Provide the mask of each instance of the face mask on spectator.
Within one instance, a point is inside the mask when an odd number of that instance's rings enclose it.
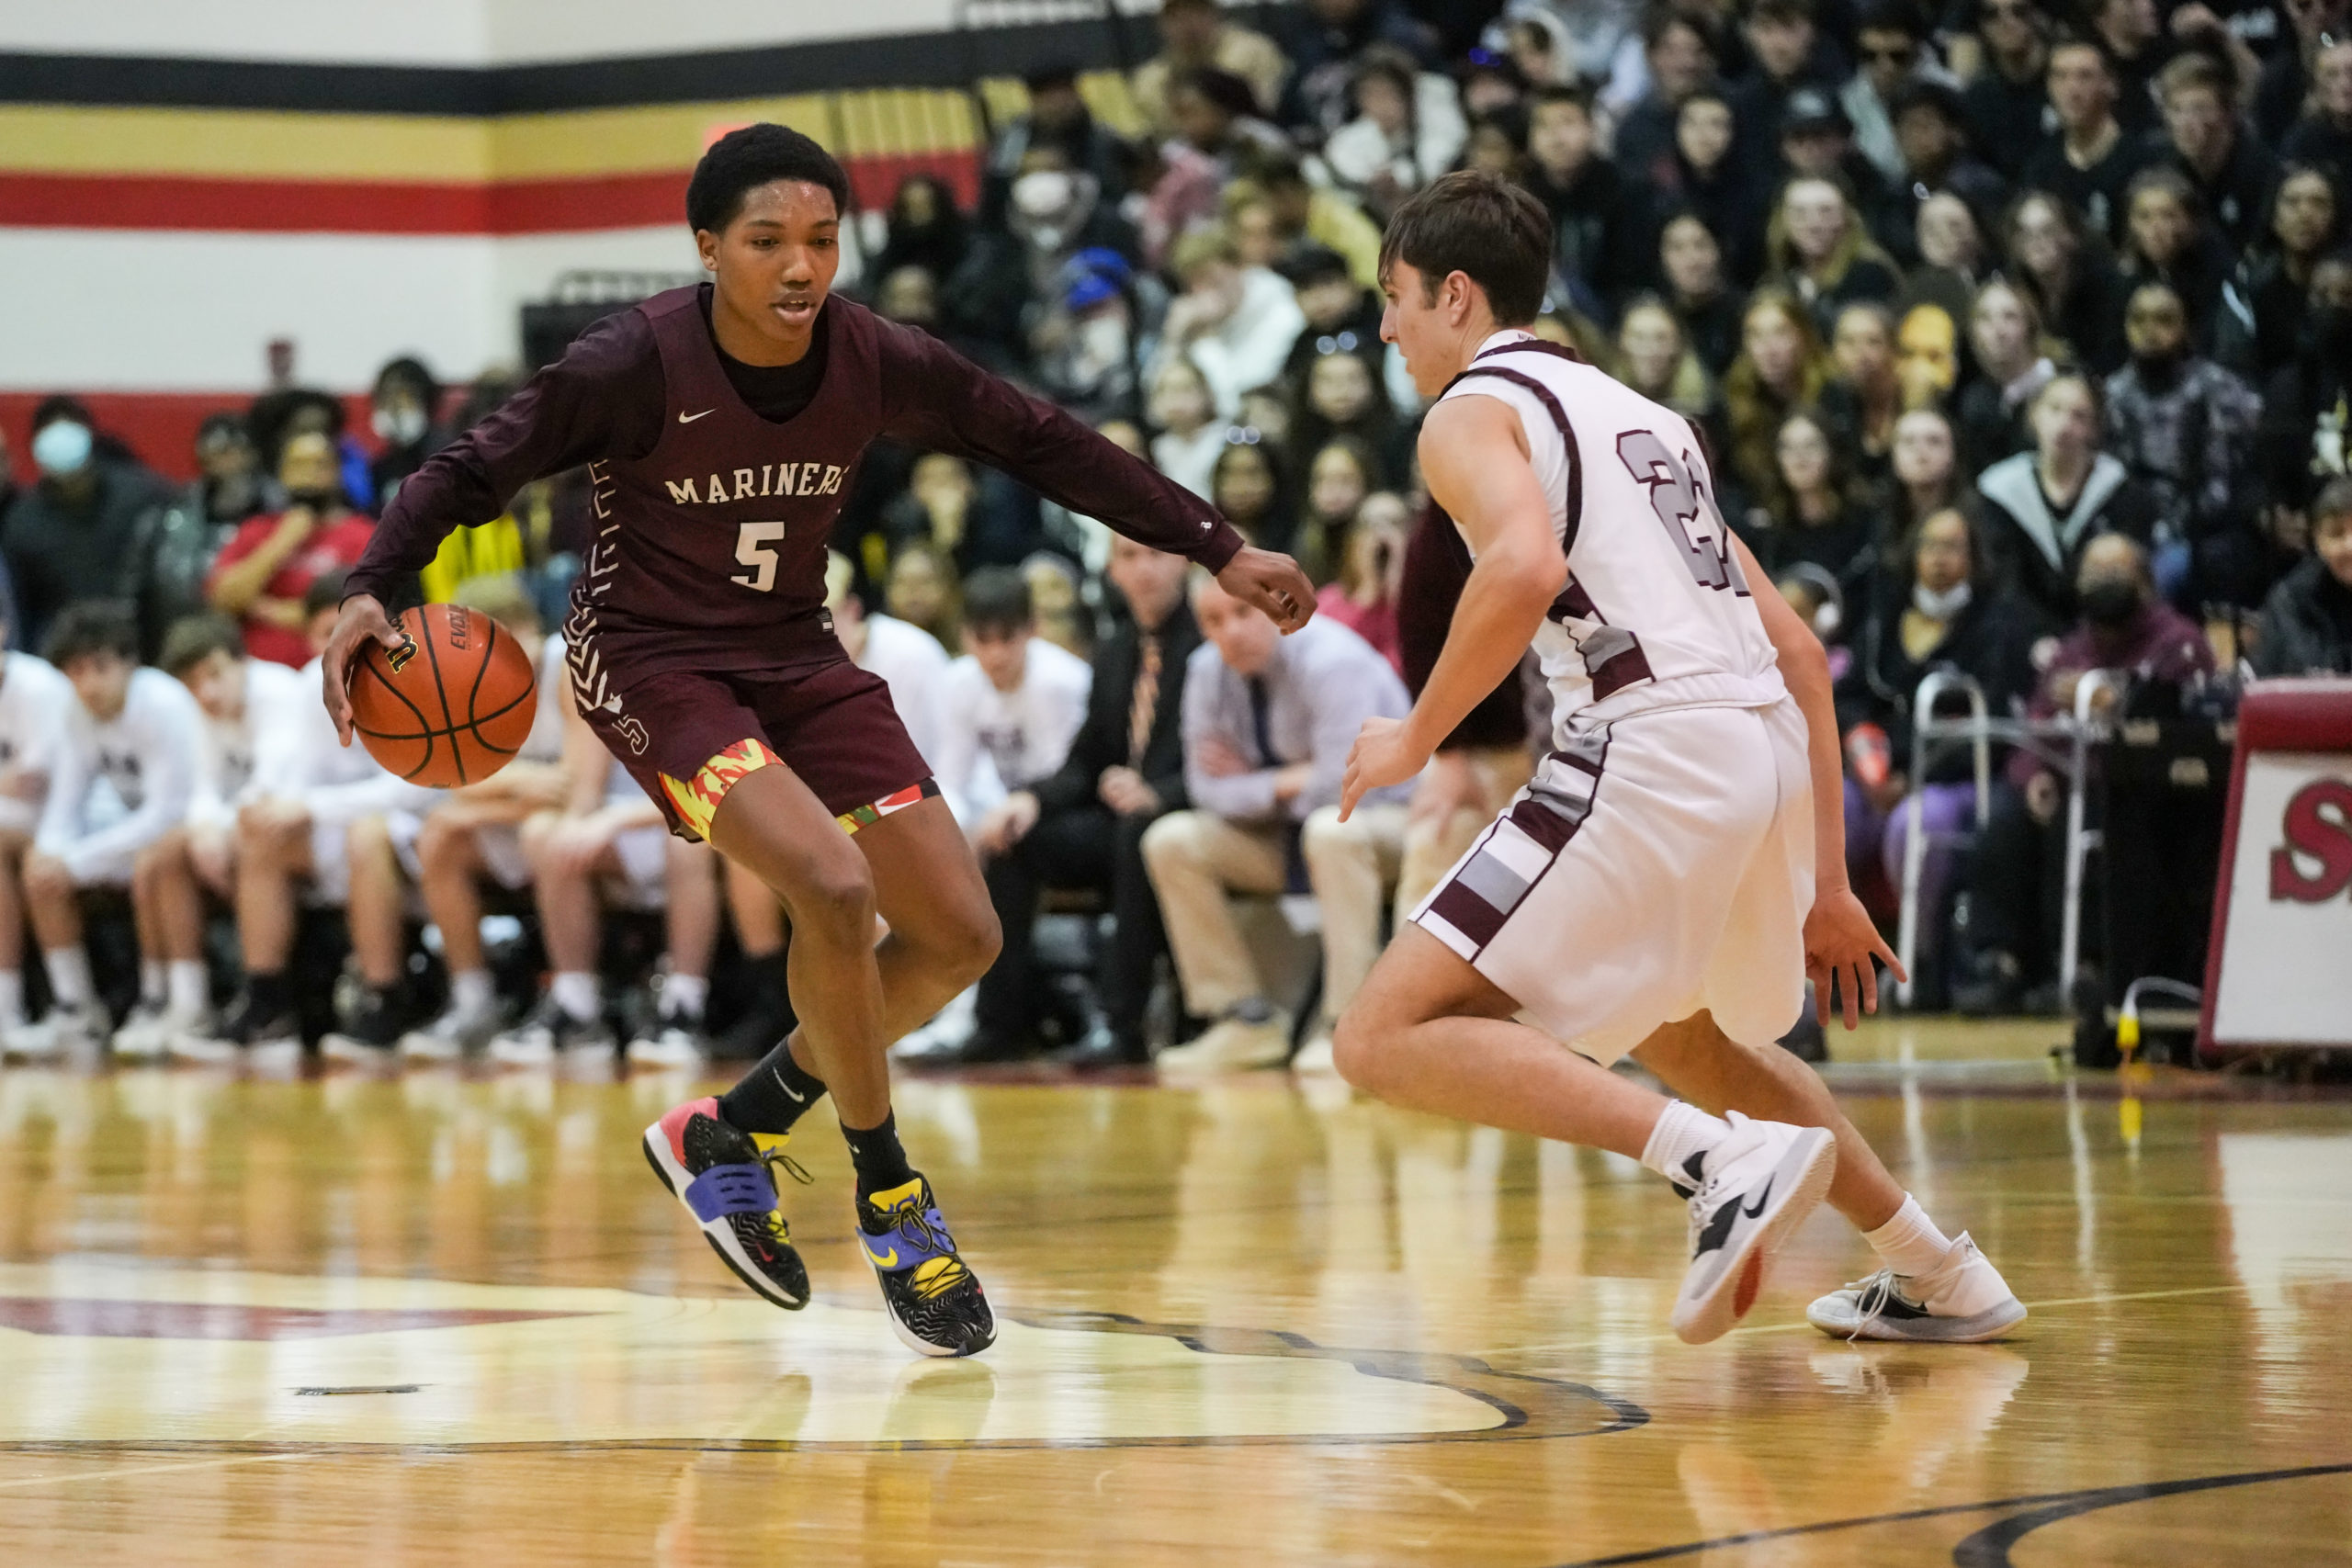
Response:
[[[1929,590],[1925,584],[1915,584],[1912,597],[1914,608],[1923,615],[1939,622],[1948,621],[1958,615],[1970,603],[1973,597],[1973,587],[1968,581],[1963,581],[1943,591]]]
[[[1014,180],[1011,190],[1012,228],[1038,248],[1048,251],[1057,251],[1085,220],[1084,188],[1075,175],[1061,170],[1035,170]]]
[[[90,461],[94,439],[88,426],[70,418],[50,422],[34,438],[31,449],[36,463],[44,475],[60,479],[79,474]]]
[[[2093,626],[2109,630],[2119,628],[2130,621],[2141,606],[2138,584],[2127,578],[2100,578],[2086,583],[2080,592],[2079,602],[2085,616]]]
[[[411,404],[395,408],[378,407],[373,412],[371,425],[378,437],[394,446],[404,447],[415,445],[425,433],[427,423],[424,411]]]
[[[313,512],[322,513],[330,509],[339,498],[339,491],[331,489],[293,491],[288,492],[289,505],[306,508]]]

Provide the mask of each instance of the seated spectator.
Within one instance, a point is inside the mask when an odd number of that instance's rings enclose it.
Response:
[[[1408,513],[1403,499],[1386,491],[1363,495],[1349,525],[1338,533],[1337,576],[1317,592],[1317,612],[1354,631],[1403,673],[1397,619]]]
[[[2127,134],[2138,140],[2154,130],[2156,111],[2153,86],[2156,71],[2171,54],[2171,44],[2153,0],[2090,0],[2082,12],[2089,42],[2101,51],[2115,85],[2116,114]]]
[[[2212,217],[2232,253],[2241,251],[2255,239],[2279,171],[2278,159],[2253,136],[2242,131],[2231,74],[2209,55],[2194,51],[2175,56],[2158,74],[2157,85],[2170,153],[2192,184],[2203,209]]]
[[[1903,538],[1892,564],[1873,575],[1852,637],[1853,662],[1839,687],[1841,722],[1877,724],[1885,733],[1894,772],[1874,787],[1849,774],[1847,783],[1848,863],[1858,879],[1872,868],[1883,871],[1889,888],[1900,889],[1909,829],[1908,813],[1899,805],[1916,785],[1929,838],[1921,885],[1923,979],[1939,977],[1946,889],[1952,863],[1948,837],[1973,823],[1976,803],[1972,754],[1965,747],[1946,750],[1923,779],[1912,780],[1914,700],[1920,682],[1934,670],[1954,670],[1976,681],[1993,715],[2005,716],[2021,706],[2033,687],[2032,648],[2044,630],[2016,598],[1995,582],[1975,525],[1956,506],[1933,511]]]
[[[1552,270],[1557,288],[1583,312],[1602,319],[1611,313],[1611,302],[1631,280],[1625,269],[1632,258],[1623,248],[1634,229],[1630,221],[1632,200],[1615,164],[1600,151],[1591,93],[1584,87],[1553,86],[1539,89],[1532,97],[1525,185],[1543,201],[1554,222]]]
[[[1205,229],[1184,236],[1175,245],[1171,265],[1184,290],[1170,306],[1162,325],[1161,355],[1186,354],[1205,378],[1218,418],[1231,419],[1243,392],[1277,378],[1305,321],[1289,285],[1270,269],[1241,267],[1229,233]]]
[[[1381,229],[1360,208],[1338,192],[1317,187],[1308,181],[1297,158],[1286,152],[1258,151],[1251,155],[1250,177],[1271,201],[1285,254],[1295,254],[1304,243],[1321,245],[1341,254],[1360,287],[1377,293]]]
[[[1226,446],[1224,421],[1218,420],[1207,380],[1186,355],[1163,355],[1151,378],[1146,417],[1159,433],[1152,438],[1149,449],[1152,462],[1163,474],[1197,494],[1205,496],[1210,490],[1214,467]]]
[[[1889,454],[1905,401],[1896,370],[1894,317],[1885,304],[1861,300],[1845,307],[1836,317],[1831,345],[1835,374],[1821,393],[1821,412],[1840,446],[1854,458],[1858,481],[1876,489],[1889,478]]]
[[[1753,177],[1769,185],[1778,178],[1785,108],[1797,91],[1808,86],[1832,90],[1822,50],[1814,0],[1759,0],[1747,10],[1744,28],[1752,68],[1732,89],[1739,146]]]
[[[883,530],[896,549],[910,542],[923,542],[961,569],[1018,561],[1038,545],[1042,526],[1036,496],[993,468],[975,468],[959,457],[933,451],[914,459],[906,492],[884,507]]]
[[[1024,158],[1010,188],[1002,228],[982,227],[963,266],[949,281],[945,295],[946,323],[955,333],[989,348],[997,360],[1025,367],[1030,352],[1028,331],[1053,284],[1080,255],[1101,249],[1131,258],[1140,254],[1139,235],[1112,203],[1095,175],[1071,166],[1064,151],[1051,145],[1034,148]]]
[[[130,548],[136,561],[137,604],[143,649],[161,650],[166,634],[182,620],[208,610],[206,579],[218,555],[245,520],[262,510],[256,460],[239,417],[224,413],[209,416],[199,428],[194,445],[199,478],[152,509],[140,520]]]
[[[194,791],[183,825],[175,831],[177,852],[187,859],[199,886],[222,900],[233,900],[235,886],[235,833],[238,810],[259,792],[254,775],[265,733],[318,697],[293,668],[249,657],[236,626],[218,615],[207,614],[184,618],[166,637],[160,668],[187,687],[203,716],[202,746]]]
[[[1900,277],[1890,258],[1871,241],[1845,193],[1834,180],[1817,176],[1801,176],[1784,186],[1767,240],[1768,282],[1804,301],[1815,314],[1817,330],[1829,331],[1844,305],[1859,300],[1892,301],[1900,288]]]
[[[1785,421],[1777,435],[1775,483],[1766,494],[1762,518],[1752,509],[1747,536],[1762,565],[1776,577],[1800,562],[1815,565],[1829,574],[1847,601],[1857,601],[1876,561],[1880,544],[1880,518],[1865,501],[1851,474],[1849,455],[1833,440],[1819,415],[1802,411]]]
[[[428,457],[453,439],[453,433],[437,420],[444,389],[423,361],[411,356],[390,360],[379,371],[371,396],[371,431],[383,446],[370,463],[370,479],[379,510],[389,505],[401,482],[418,469]]]
[[[1349,435],[1362,443],[1374,462],[1373,476],[1375,486],[1396,482],[1409,463],[1412,432],[1400,426],[1388,401],[1386,389],[1368,357],[1336,347],[1332,353],[1318,354],[1306,371],[1300,406],[1292,424],[1290,448],[1312,452],[1335,436]]]
[[[1526,170],[1527,115],[1524,107],[1515,104],[1470,115],[1467,141],[1458,165],[1506,181],[1523,180]]]
[[[2058,372],[2043,348],[2040,317],[2031,297],[2004,278],[1995,277],[1979,289],[1969,315],[1969,339],[1978,374],[1959,394],[1956,420],[1966,466],[1979,470],[2026,449],[2032,442],[2025,413],[2038,394]]]
[[[1998,791],[1990,821],[1980,834],[1969,880],[1973,975],[1952,990],[1955,1007],[1971,1013],[2055,1010],[2060,999],[2047,991],[2029,1001],[2026,993],[2052,973],[2061,931],[2065,825],[2063,819],[2064,786],[2057,775],[2030,752],[2019,751],[2009,759],[2007,787]],[[2104,533],[2082,550],[2070,596],[2080,615],[2043,671],[2029,712],[2037,718],[2073,714],[2081,678],[2093,671],[2116,671],[2132,679],[2177,684],[2212,672],[2212,651],[2200,628],[2165,605],[2157,592],[2145,549],[2132,538]]]
[[[2047,94],[2049,14],[2034,0],[1973,0],[1961,8],[1973,13],[1975,33],[1984,62],[1965,85],[1962,96],[1972,142],[2007,180],[2016,181],[2054,120]]]
[[[2306,111],[2287,135],[2279,150],[2286,160],[2316,164],[2332,169],[2340,186],[2352,183],[2352,40],[2339,32],[2318,51],[2312,66],[2312,85]]]
[[[1742,317],[1742,352],[1724,376],[1724,392],[1730,439],[1728,476],[1750,504],[1761,504],[1778,483],[1776,446],[1780,429],[1791,414],[1815,404],[1834,368],[1820,346],[1811,313],[1786,292],[1769,288],[1757,291]],[[1726,513],[1736,515],[1736,510],[1726,504]]]
[[[1720,434],[1722,412],[1713,380],[1697,355],[1686,343],[1682,324],[1672,310],[1652,295],[1636,298],[1621,317],[1617,338],[1616,377],[1628,386],[1709,431],[1712,435]]]
[[[2149,152],[2117,118],[2118,86],[2111,58],[2097,42],[2065,38],[2050,49],[2047,68],[2048,96],[2059,127],[2029,157],[2018,178],[2022,186],[2052,196],[2081,214],[2089,230],[2112,242],[2119,238],[2125,190],[2131,180],[2149,161]]]
[[[1409,784],[1371,792],[1344,823],[1336,807],[1348,751],[1368,716],[1403,717],[1409,706],[1402,683],[1384,659],[1347,628],[1317,618],[1285,637],[1261,612],[1228,595],[1206,574],[1194,575],[1191,603],[1206,642],[1191,656],[1184,694],[1185,778],[1193,808],[1163,817],[1146,831],[1141,847],[1162,912],[1188,1012],[1216,1021],[1199,1039],[1161,1055],[1164,1069],[1195,1070],[1279,1066],[1287,1056],[1291,1026],[1273,1005],[1227,903],[1228,893],[1277,896],[1293,887],[1299,859],[1321,912],[1324,967],[1318,1040],[1351,999],[1379,950],[1383,912],[1400,865]]]
[[[2035,448],[1994,464],[1979,476],[1978,490],[1988,503],[1986,551],[2011,585],[2038,615],[2054,624],[2070,624],[2077,615],[2073,586],[2088,546],[2100,534],[2120,534],[2143,551],[2154,534],[2155,503],[2117,458],[2098,449],[2102,423],[2098,392],[2086,374],[2070,369],[2054,376],[2031,400],[2029,414]]]
[[[1859,68],[1838,91],[1838,102],[1852,127],[1857,149],[1884,180],[1899,186],[1917,176],[1897,138],[1898,99],[1905,89],[1917,85],[1939,85],[1957,91],[1954,83],[1928,53],[1928,20],[1910,0],[1870,0],[1859,9],[1856,38]],[[1957,130],[1957,97],[1952,102]]]
[[[2313,68],[2323,49],[2346,37],[2347,23],[2352,23],[2352,6],[2344,0],[2297,0],[2282,8],[2288,24],[2281,44],[2272,50],[2258,73],[2250,106],[2254,130],[2267,148],[2281,149],[2310,99]]]
[[[249,406],[244,419],[263,464],[266,510],[282,512],[287,504],[284,488],[276,472],[286,446],[297,436],[324,435],[334,449],[334,471],[345,499],[359,512],[371,513],[375,505],[369,457],[347,429],[346,411],[340,398],[316,388],[288,386],[264,393]],[[461,423],[469,426],[503,398],[504,392],[486,405],[470,402]],[[502,377],[506,392],[518,383]]]
[[[1319,357],[1336,351],[1355,354],[1375,367],[1382,355],[1381,323],[1382,301],[1376,293],[1360,287],[1337,252],[1309,243],[1288,259],[1283,274],[1292,286],[1306,321],[1285,361],[1283,380],[1296,397],[1304,394],[1310,369]]]
[[[910,540],[893,549],[885,586],[885,603],[890,616],[921,629],[943,644],[961,641],[961,615],[958,581],[951,558],[927,540]]]
[[[1975,212],[1964,200],[1948,191],[1938,191],[1919,204],[1913,227],[1916,265],[1907,269],[1905,287],[1895,305],[1906,326],[1922,308],[1940,311],[1948,328],[1968,317],[1969,308],[1988,267],[1984,238]],[[1918,388],[1905,384],[1906,406],[1921,406],[1927,399]],[[1936,391],[1949,391],[1951,378],[1945,378]]]
[[[1172,79],[1169,94],[1170,115],[1178,142],[1203,160],[1218,186],[1229,181],[1259,154],[1283,152],[1287,145],[1278,130],[1262,118],[1252,88],[1245,79],[1213,66],[1193,67]]]
[[[2322,260],[2312,268],[2307,321],[2296,361],[2275,374],[2265,390],[2259,459],[2266,495],[2289,536],[2301,533],[2301,514],[2326,479],[2346,472],[2346,408],[2352,408],[2352,256],[2335,255]]]
[[[1642,14],[1640,28],[1649,85],[1646,93],[1618,118],[1613,152],[1620,165],[1635,178],[1656,183],[1661,179],[1661,164],[1672,155],[1681,105],[1716,78],[1720,61],[1718,23],[1713,10],[1701,6],[1668,3],[1650,6]]]
[[[1910,306],[1903,314],[1896,336],[1896,375],[1903,406],[1906,412],[1923,409],[1942,410],[1958,380],[1960,367],[1958,319],[1940,303],[1927,299]],[[1960,318],[1968,313],[1963,306]]]
[[[1227,444],[1214,464],[1208,500],[1244,536],[1261,547],[1286,550],[1295,537],[1297,522],[1280,449],[1261,437],[1253,428],[1236,426],[1227,432]]]
[[[1376,487],[1377,462],[1362,440],[1341,434],[1329,438],[1314,451],[1307,464],[1305,502],[1295,544],[1302,565],[1318,587],[1332,581],[1340,571],[1358,509]]]
[[[1734,116],[1728,99],[1716,88],[1703,86],[1683,98],[1675,121],[1670,156],[1662,160],[1654,188],[1655,199],[1695,215],[1724,253],[1720,268],[1730,278],[1749,282],[1759,274],[1763,264],[1761,239],[1769,194],[1736,150]]]
[[[1975,156],[1968,146],[1964,109],[1958,89],[1946,81],[1915,78],[1897,89],[1890,104],[1893,135],[1899,159],[1877,232],[1884,245],[1905,268],[1921,265],[1954,266],[1953,260],[1928,258],[1922,247],[1921,211],[1937,194],[1957,198],[1971,215],[1996,213],[2007,198],[2007,184],[1996,171]]]
[[[1294,67],[1281,115],[1283,125],[1327,136],[1346,120],[1352,62],[1375,43],[1404,49],[1425,67],[1439,64],[1438,39],[1433,28],[1411,17],[1399,0],[1310,0],[1309,5],[1272,13],[1283,23],[1272,34]]]
[[[1680,323],[1686,339],[1710,374],[1719,378],[1725,374],[1742,349],[1744,310],[1740,300],[1726,280],[1722,250],[1713,233],[1697,215],[1684,210],[1670,217],[1661,229],[1658,251],[1659,271],[1667,288],[1667,301]]]
[[[1162,52],[1136,68],[1129,77],[1130,90],[1151,134],[1165,138],[1176,130],[1169,102],[1170,85],[1188,70],[1211,65],[1248,83],[1259,115],[1272,118],[1290,68],[1280,49],[1267,37],[1227,18],[1216,0],[1162,0],[1157,21]]]
[[[1956,438],[1949,417],[1932,407],[1907,412],[1897,423],[1891,455],[1891,484],[1888,488],[1887,534],[1891,539],[1907,539],[1935,513],[1963,505],[1972,490],[1959,467]],[[1972,572],[1982,563],[1971,560]]]
[[[2170,600],[2193,606],[2211,600],[2254,607],[2278,574],[2256,519],[2254,444],[2261,415],[2260,399],[2241,379],[2193,352],[2188,318],[2177,292],[2163,283],[2148,283],[2132,291],[2126,329],[2132,361],[2106,383],[2107,446],[2148,492],[2155,509],[2154,559],[2156,581]]]
[[[1041,894],[1047,888],[1092,888],[1101,894],[1114,923],[1100,955],[1097,983],[1101,1012],[1067,1055],[1085,1067],[1147,1061],[1143,1029],[1154,965],[1166,942],[1140,848],[1146,829],[1161,816],[1187,808],[1181,735],[1186,663],[1200,637],[1184,597],[1185,561],[1121,536],[1114,540],[1108,575],[1130,613],[1094,653],[1083,717],[1058,768],[1006,797],[1001,848],[983,867],[1005,941],[998,960],[979,984],[976,1032],[966,1054],[1017,1054],[1034,1037],[1046,999],[1030,943]]]
[[[33,413],[29,453],[38,479],[17,492],[0,524],[0,553],[4,553],[17,604],[17,634],[24,647],[45,647],[52,623],[69,604],[94,599],[140,599],[134,544],[143,517],[169,496],[163,480],[118,453],[119,446],[98,436],[91,413],[78,400],[61,395],[44,399]]]
[[[1516,75],[1535,85],[1591,83],[1604,117],[1613,120],[1636,103],[1648,85],[1638,30],[1639,7],[1621,0],[1516,0],[1505,6],[1505,22],[1483,35],[1489,47],[1506,47]]]
[[[1078,71],[1070,63],[1057,62],[1040,65],[1026,75],[1027,110],[999,130],[988,149],[983,168],[978,220],[982,229],[1001,229],[1012,207],[1012,185],[1033,166],[1028,161],[1032,152],[1047,149],[1057,155],[1057,167],[1087,175],[1106,204],[1115,205],[1125,193],[1124,146],[1116,134],[1094,119],[1078,88]]]
[[[212,608],[237,620],[252,656],[299,668],[308,655],[306,595],[312,583],[356,564],[372,534],[373,524],[347,505],[338,479],[334,448],[324,435],[308,433],[287,440],[279,459],[277,477],[287,497],[286,509],[278,515],[256,517],[244,524],[219,554],[208,581]]]
[[[905,267],[921,267],[936,285],[955,276],[965,261],[970,243],[969,227],[950,186],[937,175],[920,173],[907,175],[898,186],[887,216],[886,239],[872,265],[870,276],[886,279]]]
[[[2007,266],[2005,274],[2034,305],[2041,323],[2064,347],[2067,356],[2103,376],[2120,367],[2125,353],[2121,338],[2124,285],[2102,238],[2086,230],[2078,215],[2064,201],[2040,191],[2030,191],[2012,205],[2004,227]]]
[[[2251,316],[2250,341],[2234,356],[2248,363],[2255,378],[2266,378],[2294,363],[2301,351],[2312,275],[2321,261],[2341,243],[2346,226],[2343,196],[2327,171],[2312,164],[2289,164],[2272,196],[2263,234],[2251,245],[2238,275],[2237,288]]]
[[[1136,380],[1136,310],[1131,295],[1134,275],[1125,259],[1108,248],[1079,252],[1063,269],[1057,280],[1060,293],[1051,308],[1040,313],[1030,329],[1030,345],[1040,389],[1051,399],[1090,424],[1138,413]]]
[[[107,1010],[96,992],[85,949],[81,894],[91,887],[128,893],[140,942],[140,1003],[115,1038],[121,1055],[153,1055],[172,1035],[204,1029],[209,1019],[208,979],[202,958],[201,905],[185,858],[159,849],[184,820],[199,767],[201,718],[187,690],[162,671],[139,665],[136,625],[128,605],[108,600],[71,605],[55,620],[47,647],[49,660],[70,685],[73,700],[62,707],[35,840],[21,867],[24,908],[41,950],[54,1005],[42,1024],[24,1026],[4,1043],[11,1054],[47,1056],[90,1052],[109,1035]]]
[[[34,842],[62,742],[69,708],[77,702],[72,683],[43,659],[8,648],[10,625],[0,624],[0,1050],[14,1050],[27,1025],[23,967],[26,923],[22,895],[22,868]]]
[[[1374,48],[1357,59],[1349,91],[1354,117],[1333,132],[1324,146],[1321,158],[1340,187],[1355,195],[1374,218],[1383,220],[1407,195],[1453,168],[1468,136],[1453,81],[1439,72],[1419,70],[1413,57],[1398,50]]]
[[[2311,553],[2272,588],[2264,604],[2252,661],[2257,675],[2280,676],[2352,673],[2352,479],[2337,478],[2324,487],[2311,509]]]
[[[2133,178],[2127,194],[2125,237],[2120,252],[2120,270],[2128,289],[2154,282],[2168,286],[2186,309],[2192,338],[2199,352],[2210,353],[2220,323],[2222,290],[2231,270],[2230,254],[2207,227],[2188,177],[2168,164],[2148,167]]]
[[[194,443],[198,476],[187,495],[213,531],[212,543],[215,549],[231,536],[238,525],[265,510],[258,456],[243,419],[232,412],[209,415],[199,426]]]
[[[1854,145],[1852,129],[1836,97],[1824,87],[1807,85],[1792,93],[1782,109],[1779,164],[1774,173],[1782,180],[1808,177],[1828,179],[1845,190],[1856,220],[1868,231],[1882,226],[1890,197],[1885,180]]]
[[[287,972],[305,906],[342,907],[349,897],[354,868],[347,849],[355,824],[396,811],[427,808],[440,792],[402,781],[378,763],[362,745],[342,746],[322,705],[313,700],[269,718],[255,741],[254,784],[238,808],[233,852],[238,939],[245,974],[244,993],[210,1037],[184,1036],[170,1046],[175,1053],[204,1060],[224,1060],[250,1054],[265,1061],[291,1057],[302,1038],[295,992]],[[340,607],[344,575],[337,570],[314,581],[305,597],[306,637],[314,650],[324,649]],[[399,979],[402,960],[379,942],[366,950],[362,980],[387,987]],[[315,651],[301,678],[315,692],[322,677]]]

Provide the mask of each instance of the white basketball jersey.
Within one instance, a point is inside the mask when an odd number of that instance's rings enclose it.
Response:
[[[1488,396],[1510,405],[1524,426],[1535,474],[1551,502],[1553,526],[1566,551],[1570,577],[1532,645],[1552,690],[1555,744],[1566,747],[1572,719],[1580,727],[1666,708],[1706,705],[1762,706],[1785,694],[1775,656],[1720,513],[1703,446],[1687,421],[1561,349],[1521,331],[1491,336],[1442,396]]]

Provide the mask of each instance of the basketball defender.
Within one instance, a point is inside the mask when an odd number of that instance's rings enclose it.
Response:
[[[599,526],[564,628],[579,710],[684,837],[703,839],[773,888],[791,918],[790,983],[802,1025],[727,1095],[674,1107],[645,1134],[647,1157],[743,1282],[782,1307],[804,1306],[810,1292],[770,1173],[797,1117],[830,1092],[856,1170],[856,1219],[896,1333],[926,1356],[970,1355],[993,1341],[993,1314],[895,1130],[885,1047],[977,980],[995,958],[1000,933],[978,865],[877,677],[851,662],[823,610],[827,540],[866,446],[879,434],[997,466],[1069,508],[1214,570],[1229,590],[1294,628],[1310,613],[1312,587],[1290,559],[1250,548],[1208,505],[1050,405],[1023,395],[923,335],[830,295],[849,185],[836,162],[807,136],[767,123],[729,133],[706,152],[685,195],[688,219],[711,283],[663,293],[595,324],[510,401],[404,482],[356,570],[323,671],[324,699],[348,740],[347,664],[363,639],[393,640],[384,603],[455,526],[490,521],[529,479],[587,464]]]
[[[1895,962],[1845,883],[1838,747],[1824,651],[1722,520],[1703,446],[1686,421],[1529,333],[1549,274],[1549,220],[1521,189],[1465,172],[1439,180],[1398,209],[1384,243],[1385,338],[1400,345],[1417,387],[1437,398],[1419,441],[1427,482],[1476,557],[1440,660],[1408,718],[1367,721],[1351,755],[1342,804],[1418,773],[1436,746],[1532,645],[1554,691],[1555,750],[1401,930],[1338,1026],[1335,1062],[1350,1081],[1391,1102],[1637,1157],[1690,1198],[1691,1258],[1670,1319],[1682,1339],[1703,1343],[1727,1331],[1754,1302],[1766,1261],[1823,1196],[1864,1231],[1885,1268],[1812,1305],[1810,1321],[1838,1336],[1973,1341],[2005,1333],[2026,1311],[1966,1235],[1947,1240],[1839,1113],[1817,1076],[1774,1043],[1799,1014],[1809,971],[1826,1020],[1835,986],[1849,1028],[1876,1004],[1874,957]],[[1668,1100],[1607,1070],[1629,1051],[1682,1099]]]

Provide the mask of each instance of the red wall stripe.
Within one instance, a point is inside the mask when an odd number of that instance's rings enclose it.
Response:
[[[100,430],[125,442],[147,466],[177,481],[195,478],[194,437],[203,420],[217,412],[243,412],[258,394],[258,389],[211,392],[80,391],[70,387],[32,391],[0,391],[0,433],[5,433],[17,485],[32,484],[39,477],[27,448],[31,417],[37,405],[53,390],[72,391],[87,406]],[[377,445],[368,424],[371,408],[366,393],[343,394],[348,430],[371,449]]]
[[[81,175],[0,173],[0,226],[155,231],[503,235],[646,227],[683,221],[684,192],[690,170],[647,174],[492,183],[209,179],[138,175]],[[973,150],[854,158],[844,162],[859,205],[886,208],[901,178],[917,171],[941,176],[967,207],[977,197],[979,156]]]

